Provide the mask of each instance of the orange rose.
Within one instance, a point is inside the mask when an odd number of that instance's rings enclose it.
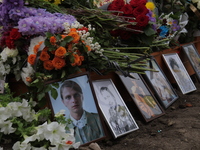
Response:
[[[63,39],[68,35],[61,35],[62,39]]]
[[[50,70],[49,71],[54,69],[54,68],[53,64],[51,60],[48,60],[44,61],[43,65],[46,70]]]
[[[91,52],[91,47],[88,45],[86,45],[86,46],[89,52],[90,50]]]
[[[50,42],[52,45],[56,45],[56,37],[55,36],[51,36],[50,38]]]
[[[47,52],[48,51],[48,47],[43,47],[45,48],[41,51],[46,51]]]
[[[59,57],[54,57],[54,59],[52,61],[53,65],[56,69],[60,69],[66,65],[65,60]]]
[[[28,63],[31,63],[29,64],[34,65],[36,59],[36,55],[34,54],[32,54],[28,56]]]
[[[76,28],[71,28],[70,31],[75,31],[76,32],[77,31]]]
[[[77,43],[80,39],[80,37],[78,33],[74,31],[71,31],[68,35],[68,36],[72,36],[73,38],[72,43]]]
[[[67,52],[66,48],[65,48],[61,46],[55,51],[55,56],[60,57],[64,57]]]
[[[84,56],[80,56],[76,54],[73,54],[74,58],[74,62],[70,64],[73,66],[80,66],[81,65],[83,60],[84,60]]]
[[[34,46],[34,51],[33,49],[34,53],[34,54],[38,54],[37,53],[39,49],[39,48],[43,42],[42,40],[40,43],[39,41],[39,44]]]
[[[39,58],[42,62],[43,61],[49,60],[50,56],[49,55],[46,51],[42,51]]]

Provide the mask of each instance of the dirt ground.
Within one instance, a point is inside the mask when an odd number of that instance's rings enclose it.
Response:
[[[200,148],[200,82],[195,82],[197,90],[193,92],[183,95],[180,90],[175,88],[175,90],[180,97],[169,107],[165,111],[165,115],[155,119],[150,122],[146,123],[138,114],[134,114],[133,116],[137,123],[139,127],[139,129],[116,139],[111,138],[97,142],[102,150],[199,150]]]

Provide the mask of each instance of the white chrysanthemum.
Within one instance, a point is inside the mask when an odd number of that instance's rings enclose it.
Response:
[[[77,29],[82,27],[84,26],[77,21],[75,21],[75,22],[71,24],[71,28],[76,28]]]
[[[12,123],[9,119],[8,121],[1,122],[0,125],[0,132],[3,132],[4,134],[8,134],[12,133],[16,131],[16,129],[12,127]]]
[[[39,42],[44,41],[45,41],[45,37],[41,36],[37,36],[39,37],[36,37],[32,39],[31,40],[30,45],[28,51],[28,55],[33,54],[34,54],[34,50],[33,52],[35,46],[39,44]]]

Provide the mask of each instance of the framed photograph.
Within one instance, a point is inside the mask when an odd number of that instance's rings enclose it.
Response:
[[[174,102],[178,99],[178,96],[171,84],[168,80],[164,73],[161,69],[157,63],[155,59],[151,59],[147,65],[150,69],[150,62],[151,64],[151,65],[155,71],[145,71],[145,73],[144,78],[147,79],[147,83],[149,83],[154,91],[155,94],[158,100],[164,108],[167,108]]]
[[[199,81],[200,81],[200,56],[195,46],[193,45],[195,44],[190,44],[182,46],[183,50],[185,53],[195,72]]]
[[[49,83],[53,88],[57,83],[58,87],[59,88],[56,88],[58,95],[56,99],[54,99],[51,95],[53,94],[49,91],[48,95],[50,99],[51,105],[53,111],[53,115],[61,111],[59,110],[65,110],[65,114],[66,118],[71,120],[71,122],[68,127],[74,129],[74,131],[76,142],[80,142],[82,146],[84,144],[85,145],[95,141],[100,140],[105,137],[104,130],[102,123],[102,118],[100,115],[100,110],[97,104],[97,101],[95,96],[93,87],[88,75],[88,73],[85,73],[69,78],[64,81],[59,81],[51,83]]]
[[[105,119],[113,134],[114,138],[116,138],[136,130],[140,128],[138,126],[137,124],[129,111],[126,105],[114,84],[111,79],[103,79],[99,80],[96,80],[92,82],[94,87],[95,93],[96,93],[99,106],[103,114]]]
[[[183,94],[187,94],[188,93],[196,90],[196,88],[192,80],[179,57],[177,53],[171,53],[169,54],[162,54],[163,57],[165,62],[167,65],[172,74],[180,89]]]
[[[133,77],[126,77],[123,75],[119,73],[118,74],[121,80],[126,88],[128,92],[132,98],[146,122],[152,121],[152,120],[161,116],[165,114],[164,110],[163,109],[146,84],[143,79],[142,76],[136,73],[131,73],[129,74]]]

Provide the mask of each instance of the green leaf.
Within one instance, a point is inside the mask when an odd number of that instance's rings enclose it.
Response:
[[[53,88],[51,88],[51,96],[56,100],[58,96],[58,94],[57,89]]]
[[[67,42],[65,43],[70,43],[74,38],[71,36],[66,36],[63,41]]]
[[[45,97],[45,93],[43,91],[41,94],[40,92],[37,96],[38,101],[43,100],[41,99]]]

